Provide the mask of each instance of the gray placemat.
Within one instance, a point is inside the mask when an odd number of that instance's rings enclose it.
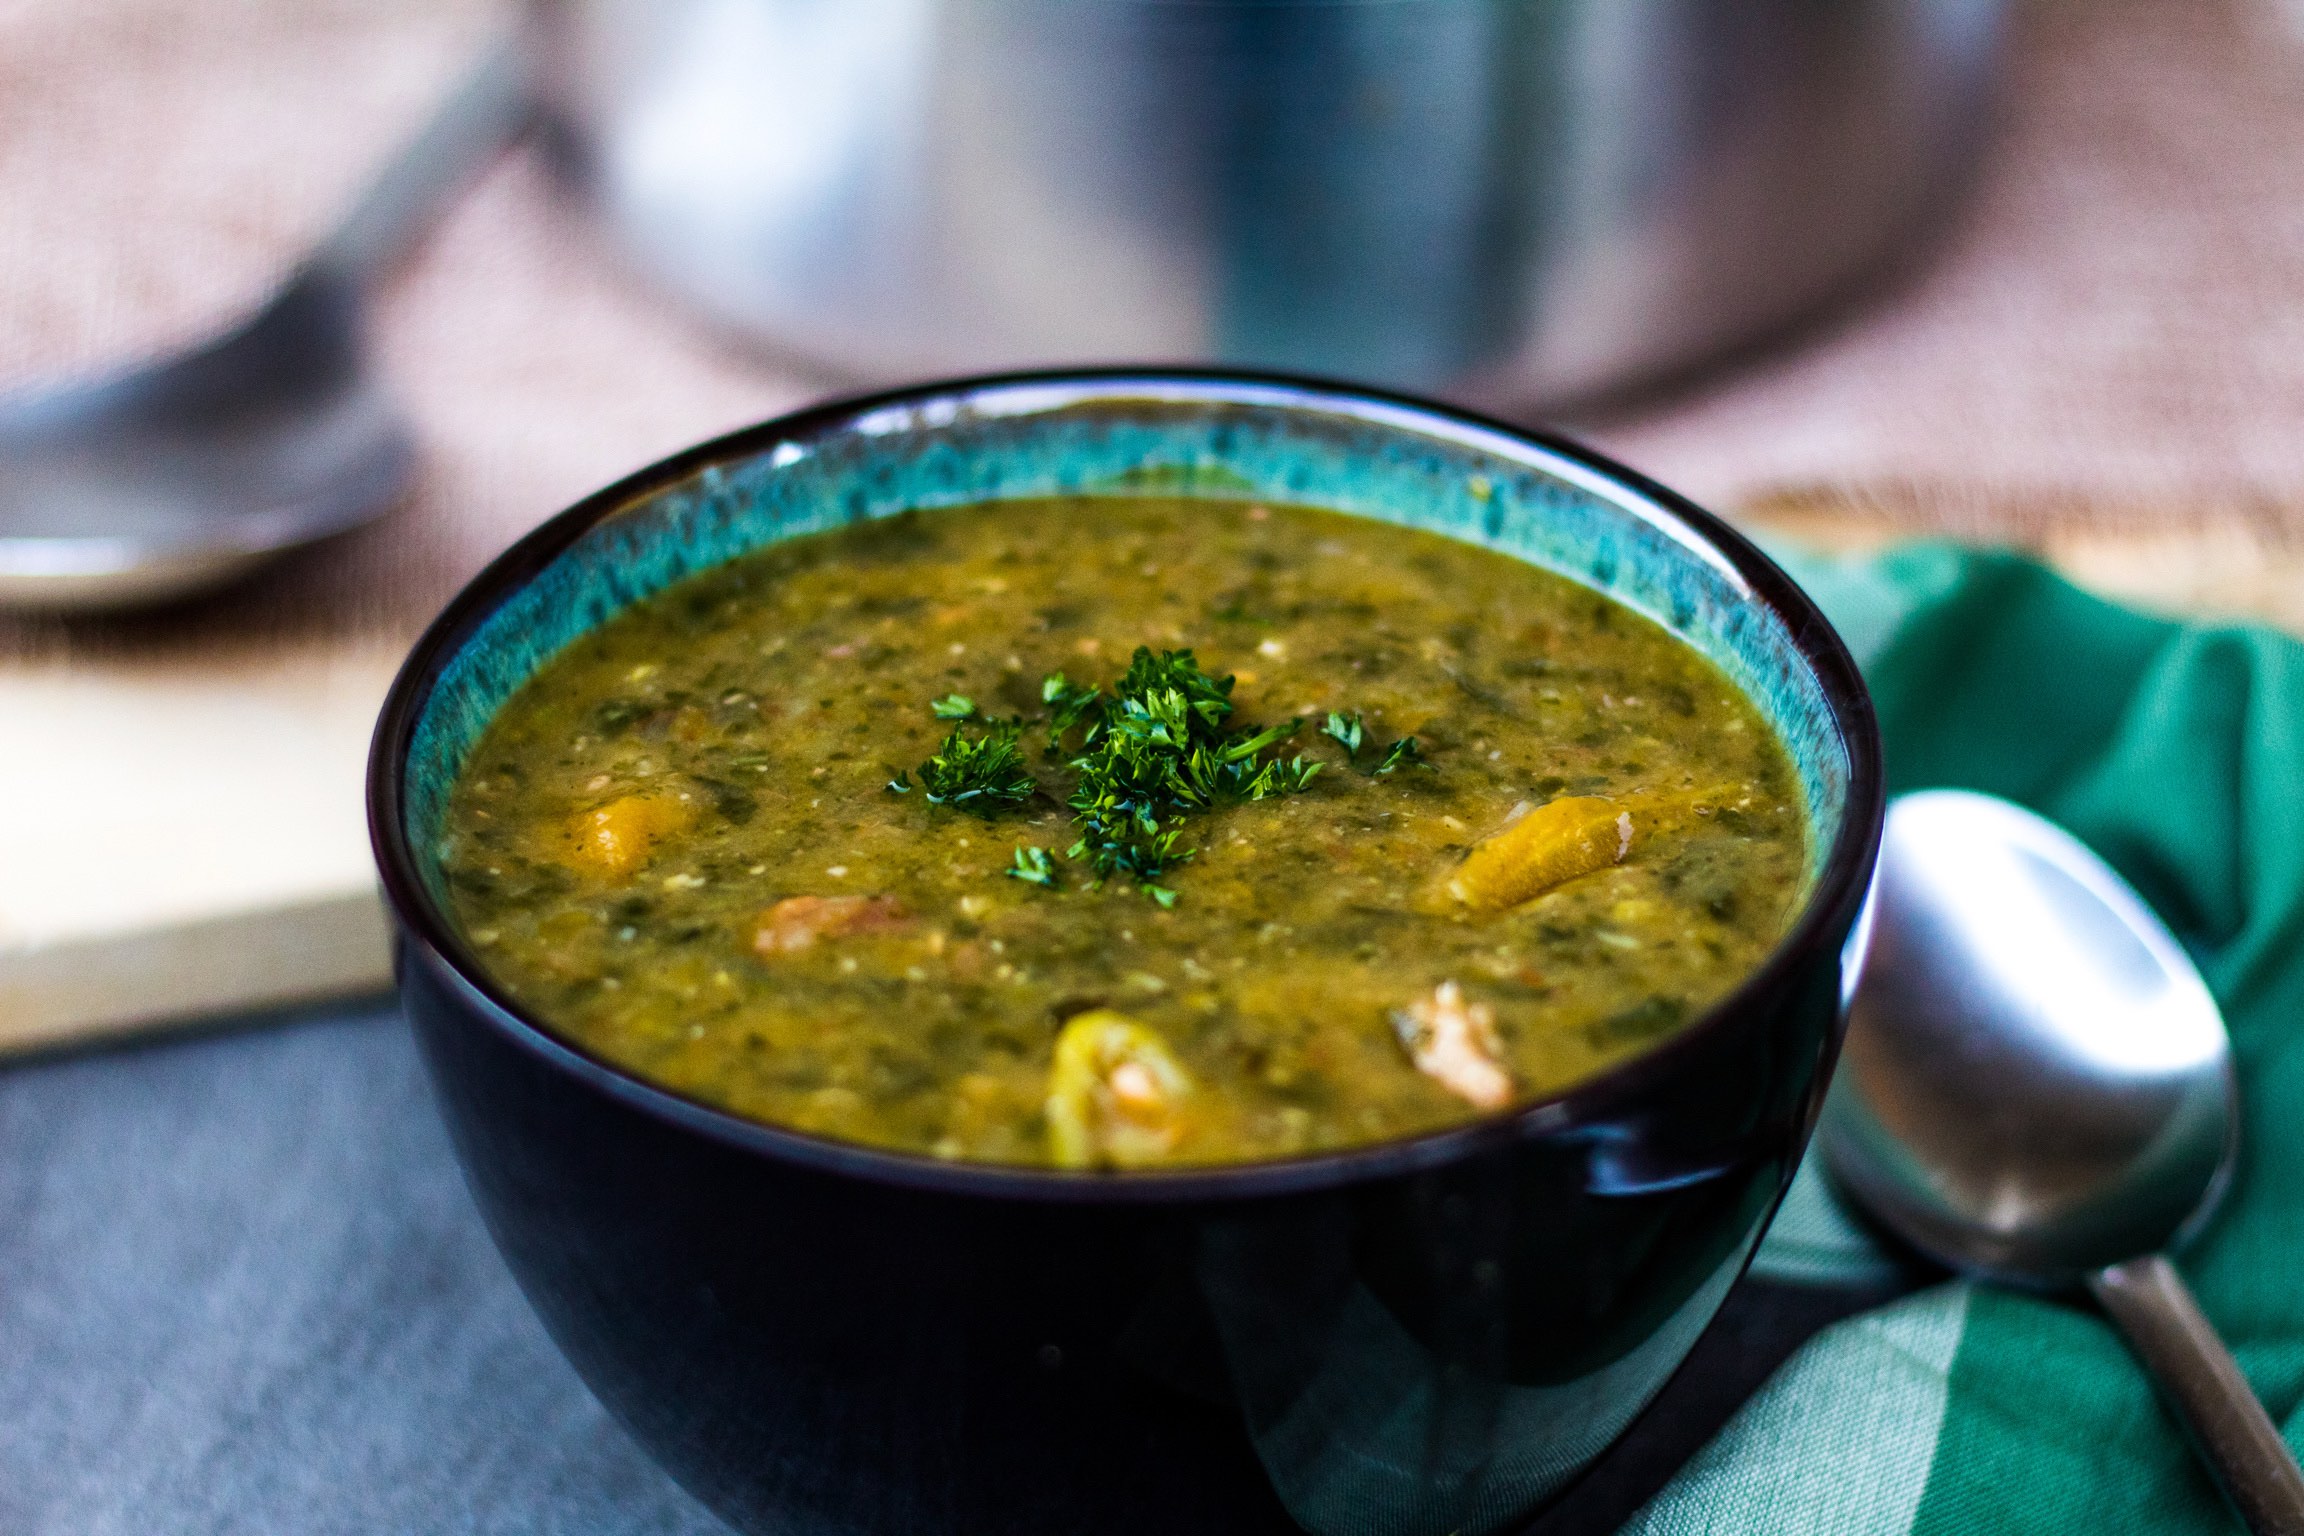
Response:
[[[0,1073],[0,1530],[18,1536],[233,1532],[720,1533],[726,1530],[659,1472],[602,1412],[550,1343],[495,1254],[461,1183],[409,1036],[396,1013],[374,1006],[262,1030],[28,1066]]]

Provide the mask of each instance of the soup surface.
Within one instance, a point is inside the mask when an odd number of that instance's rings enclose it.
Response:
[[[571,644],[508,700],[471,754],[451,797],[441,856],[455,919],[504,988],[583,1047],[654,1082],[742,1115],[831,1137],[950,1158],[1103,1168],[1264,1160],[1430,1131],[1562,1088],[1666,1037],[1755,966],[1786,929],[1804,892],[1808,830],[1793,764],[1754,706],[1694,649],[1616,602],[1505,556],[1429,534],[1305,508],[1098,497],[916,513],[774,545],[676,585]]]

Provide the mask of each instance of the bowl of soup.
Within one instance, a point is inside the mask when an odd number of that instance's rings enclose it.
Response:
[[[547,521],[473,581],[419,642],[387,701],[370,766],[370,813],[406,1001],[475,1200],[538,1315],[603,1403],[684,1484],[741,1531],[1289,1531],[1429,1535],[1509,1529],[1559,1494],[1655,1397],[1740,1275],[1804,1148],[1844,1022],[1883,802],[1872,710],[1846,649],[1794,582],[1718,519],[1581,447],[1399,397],[1274,377],[1139,369],[953,382],[820,406],[681,453]]]

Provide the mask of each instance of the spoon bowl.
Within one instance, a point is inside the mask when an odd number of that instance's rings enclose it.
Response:
[[[226,581],[271,555],[355,526],[391,503],[407,484],[415,459],[404,420],[364,366],[355,291],[327,268],[305,271],[246,323],[187,354],[121,376],[0,405],[0,604],[53,610],[88,610],[157,602]]]
[[[2228,1037],[2215,1003],[2190,960],[2133,890],[2069,833],[2002,799],[1952,790],[1903,796],[1886,819],[1871,948],[1820,1135],[1830,1172],[1890,1228],[1945,1264],[2022,1285],[2062,1287],[2108,1264],[2170,1244],[2209,1217],[2237,1152],[2238,1107]]]
[[[494,50],[380,176],[333,234],[255,314],[204,343],[110,377],[0,400],[0,609],[85,612],[149,605],[219,584],[272,556],[355,527],[387,511],[409,484],[416,458],[406,423],[369,367],[362,331],[363,293],[438,207],[516,135],[528,114],[524,62],[510,42]]]
[[[1817,1138],[1832,1178],[1891,1232],[1958,1271],[2041,1289],[2084,1285],[2127,1338],[2248,1528],[2260,1536],[2304,1536],[2304,1473],[2163,1249],[2183,1243],[2210,1219],[2237,1162],[2239,1105],[2228,1032],[2196,968],[2146,904],[2080,841],[2013,803],[1972,792],[1932,791],[1899,798],[1886,815],[1868,955]]]

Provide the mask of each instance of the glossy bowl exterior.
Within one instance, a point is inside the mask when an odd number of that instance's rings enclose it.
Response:
[[[371,764],[370,817],[399,940],[401,985],[471,1187],[505,1257],[550,1331],[603,1401],[682,1482],[740,1529],[753,1532],[1274,1531],[1420,1536],[1504,1529],[1552,1496],[1623,1430],[1678,1366],[1743,1268],[1802,1153],[1837,1044],[1878,838],[1882,785],[1871,708],[1848,654],[1798,588],[1738,536],[1695,508],[1578,449],[1388,397],[1292,381],[1140,372],[977,381],[822,407],[695,449],[548,522],[475,581],[422,640],[388,701]],[[948,1164],[836,1144],[741,1121],[648,1086],[564,1043],[497,993],[447,921],[419,850],[455,753],[426,733],[472,729],[555,642],[681,572],[657,565],[669,527],[706,546],[746,507],[810,464],[855,496],[837,518],[919,498],[918,470],[964,501],[1039,455],[1110,453],[1137,465],[1145,422],[1155,443],[1192,445],[1162,488],[1229,498],[1275,474],[1318,503],[1317,467],[1459,484],[1468,461],[1517,479],[1470,476],[1465,537],[1543,539],[1580,526],[1563,485],[1624,520],[1590,541],[1591,570],[1634,585],[1640,560],[1733,596],[1726,610],[1680,588],[1666,622],[1773,635],[1791,688],[1828,730],[1836,808],[1816,854],[1813,895],[1789,938],[1734,995],[1659,1048],[1566,1094],[1455,1131],[1341,1154],[1245,1168],[1108,1176]],[[508,675],[486,680],[488,647],[528,648]]]
[[[1986,123],[2007,0],[837,0],[531,0],[532,28],[562,166],[639,268],[715,320],[865,379],[1131,359],[1320,371],[1514,409],[1591,395],[1687,366],[1805,315],[1914,242],[1963,177]]]

